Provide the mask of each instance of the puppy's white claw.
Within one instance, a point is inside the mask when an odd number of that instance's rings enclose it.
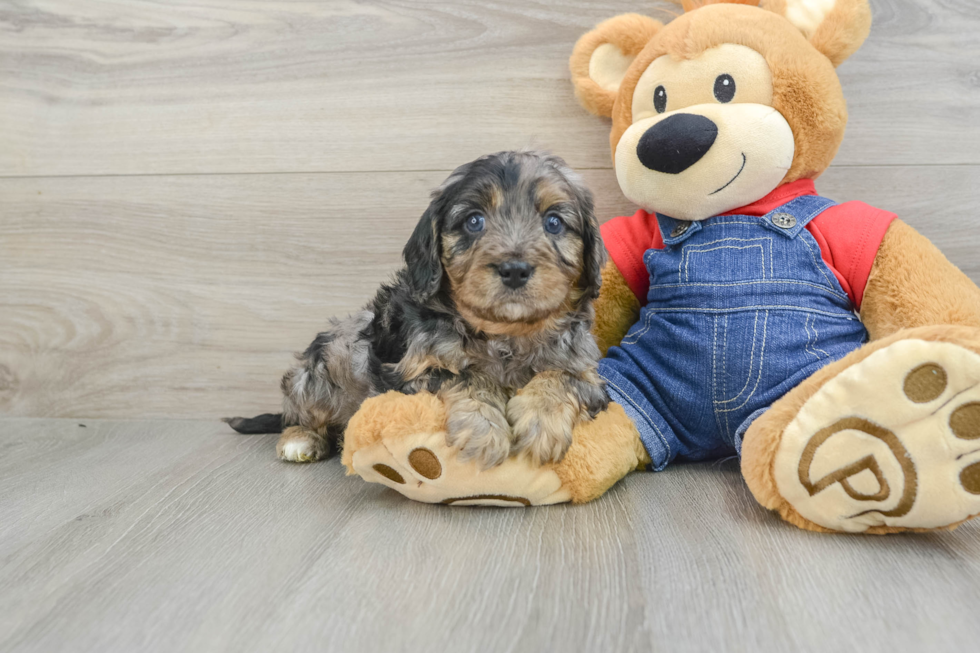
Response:
[[[306,431],[299,427],[291,427],[284,431],[277,444],[277,454],[280,459],[289,462],[314,462],[327,455],[316,435]]]
[[[315,460],[313,448],[312,444],[307,442],[294,441],[286,442],[279,457],[285,461],[294,462],[311,462]]]

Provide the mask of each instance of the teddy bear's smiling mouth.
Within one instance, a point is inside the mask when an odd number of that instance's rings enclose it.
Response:
[[[747,159],[745,153],[741,153],[743,161],[741,166],[739,170],[733,178],[723,186],[709,194],[709,196],[719,193],[733,183],[740,175],[744,169],[746,164]]]

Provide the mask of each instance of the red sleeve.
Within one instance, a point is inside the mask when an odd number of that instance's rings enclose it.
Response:
[[[640,209],[634,215],[614,218],[601,226],[601,234],[606,248],[616,266],[623,275],[627,283],[642,305],[646,305],[649,288],[649,274],[643,259],[645,252],[651,248],[662,249],[663,243],[656,217]]]
[[[888,228],[897,215],[856,201],[835,205],[823,212],[806,226],[820,247],[823,260],[831,269],[849,296],[856,310],[860,309],[866,285],[880,245]]]

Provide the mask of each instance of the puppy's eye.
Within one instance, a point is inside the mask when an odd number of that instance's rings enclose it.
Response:
[[[735,80],[729,74],[722,74],[716,78],[713,91],[717,100],[722,103],[729,103],[734,97],[736,90]]]
[[[557,214],[550,214],[545,217],[544,228],[548,233],[555,235],[561,233],[564,228],[564,222]]]
[[[485,227],[485,218],[481,215],[475,214],[467,218],[464,224],[467,231],[473,233],[478,233],[483,231]]]
[[[654,107],[657,113],[665,113],[667,102],[667,94],[664,86],[660,85],[655,88],[654,93]]]

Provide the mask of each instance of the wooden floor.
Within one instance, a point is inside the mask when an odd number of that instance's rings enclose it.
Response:
[[[410,503],[389,489],[345,477],[337,460],[303,466],[276,461],[269,436],[236,436],[210,421],[7,420],[0,434],[0,651],[365,651],[847,651],[975,651],[980,633],[980,522],[950,533],[889,537],[815,535],[787,526],[754,504],[733,462],[676,467],[659,474],[634,474],[593,504],[528,509],[456,508]]]
[[[643,11],[666,21],[674,7],[655,1],[593,0],[0,0],[0,651],[336,650],[683,651],[968,651],[980,643],[980,524],[951,533],[883,538],[812,536],[782,524],[753,503],[732,461],[632,476],[593,505],[522,510],[452,509],[412,504],[387,490],[344,477],[337,461],[298,467],[275,462],[269,438],[232,436],[215,417],[268,411],[278,406],[278,376],[329,317],[357,309],[392,270],[429,193],[455,166],[483,153],[528,146],[552,149],[580,171],[596,193],[601,220],[634,210],[618,191],[608,152],[608,123],[589,116],[575,102],[566,69],[575,38],[601,20],[625,11]],[[822,194],[841,200],[859,199],[894,211],[931,239],[974,280],[980,279],[980,4],[974,0],[874,0],[875,25],[866,45],[838,70],[851,111],[847,136],[834,165],[817,183]]]

